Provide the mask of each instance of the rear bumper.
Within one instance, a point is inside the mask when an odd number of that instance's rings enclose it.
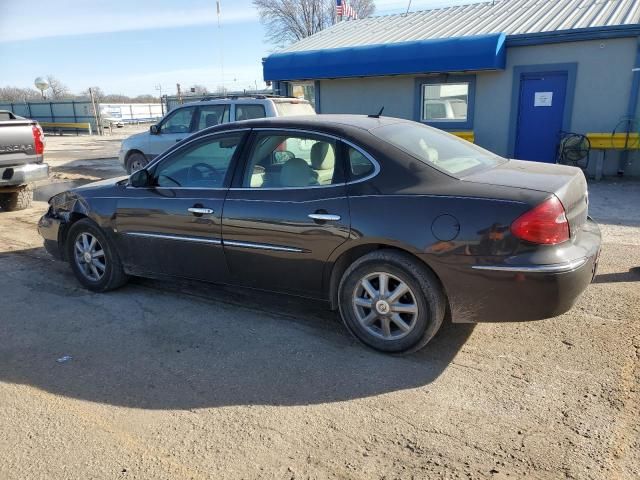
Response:
[[[575,257],[557,264],[514,264],[506,262],[496,264],[468,265],[454,269],[437,269],[445,286],[449,300],[453,322],[460,323],[493,322],[512,322],[536,320],[551,318],[568,311],[595,276],[601,247],[601,237],[599,228],[596,223],[589,219],[576,242]]]
[[[49,173],[49,166],[45,163],[39,163],[37,164],[29,164],[17,166],[0,167],[0,187],[9,186],[16,186],[26,184],[40,180],[48,179]]]

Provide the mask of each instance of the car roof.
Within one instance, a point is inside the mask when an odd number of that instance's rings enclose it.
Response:
[[[231,95],[229,96],[209,99],[205,98],[199,101],[190,102],[179,106],[179,107],[198,105],[219,104],[223,103],[223,104],[235,102],[238,103],[245,103],[252,104],[250,103],[261,104],[268,101],[276,103],[294,102],[297,103],[309,103],[307,100],[293,97],[278,97],[256,96],[243,96],[241,95],[237,96]]]
[[[332,130],[341,131],[348,127],[369,131],[381,126],[410,121],[402,119],[391,117],[359,115],[353,114],[318,114],[316,115],[292,116],[272,117],[232,122],[221,126],[228,128],[236,128],[240,127],[251,128],[291,128],[323,130]],[[218,129],[219,127],[212,127]]]

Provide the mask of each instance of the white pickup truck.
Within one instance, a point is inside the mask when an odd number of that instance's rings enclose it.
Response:
[[[0,211],[11,211],[24,209],[30,207],[33,197],[32,182],[48,178],[48,166],[43,160],[45,139],[43,131],[37,121],[18,116],[8,111],[0,110]]]

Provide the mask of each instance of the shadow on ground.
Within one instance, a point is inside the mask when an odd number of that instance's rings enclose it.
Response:
[[[603,274],[598,274],[594,279],[593,283],[605,283],[628,282],[636,282],[640,281],[640,267],[634,267],[625,272],[619,272]]]
[[[28,385],[59,395],[108,404],[151,409],[186,409],[232,405],[303,405],[342,401],[422,386],[434,381],[448,367],[473,330],[473,325],[445,325],[435,339],[421,352],[403,357],[380,354],[365,348],[350,337],[336,317],[323,303],[257,292],[192,283],[181,283],[136,279],[122,289],[106,294],[94,294],[79,287],[66,265],[49,259],[41,248],[0,254],[0,287],[7,301],[0,317],[0,381]],[[66,355],[73,359],[62,363],[55,361]]]

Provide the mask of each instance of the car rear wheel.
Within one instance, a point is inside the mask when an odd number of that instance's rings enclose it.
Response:
[[[380,351],[398,353],[407,353],[415,351],[426,345],[438,331],[444,318],[446,303],[445,297],[437,278],[429,269],[407,254],[386,250],[380,250],[364,256],[354,262],[343,275],[339,288],[339,307],[342,319],[351,333],[365,344]]]
[[[67,235],[66,249],[67,258],[78,281],[87,289],[98,292],[108,291],[119,287],[125,284],[129,278],[124,271],[116,250],[104,233],[90,219],[82,219],[72,225]]]
[[[149,163],[146,157],[141,153],[136,152],[129,155],[127,159],[127,170],[129,174],[142,169]]]

